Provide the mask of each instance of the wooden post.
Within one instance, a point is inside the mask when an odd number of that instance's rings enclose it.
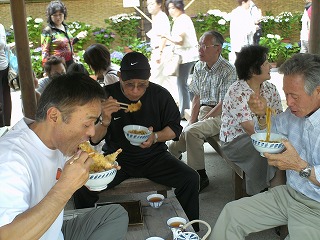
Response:
[[[320,5],[319,0],[313,0],[312,3],[311,25],[310,28],[310,36],[309,41],[310,53],[319,54],[320,54],[320,23],[319,25],[320,17]]]
[[[35,118],[36,106],[36,101],[32,70],[31,60],[30,53],[28,36],[27,31],[26,16],[25,5],[24,0],[10,0],[10,5],[15,38],[17,59],[18,59],[19,72],[19,76],[21,92],[23,108],[24,112],[24,116],[33,119]]]

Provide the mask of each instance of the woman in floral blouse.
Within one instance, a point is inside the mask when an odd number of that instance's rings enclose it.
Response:
[[[247,194],[252,195],[256,194],[268,187],[276,185],[283,181],[283,172],[272,166],[269,166],[266,159],[260,156],[260,153],[255,150],[251,142],[250,135],[254,133],[254,115],[249,108],[247,103],[251,94],[258,93],[266,99],[268,106],[275,110],[277,114],[283,111],[282,108],[280,96],[275,86],[272,83],[265,81],[271,79],[270,71],[271,67],[267,59],[268,49],[263,46],[247,46],[242,48],[237,57],[235,65],[239,80],[232,84],[228,90],[223,102],[221,119],[222,123],[220,133],[220,140],[222,141],[223,151],[229,158],[245,172],[246,176],[246,190]]]
[[[86,37],[86,31],[80,32],[74,39],[64,21],[67,17],[67,10],[64,4],[60,1],[51,1],[48,6],[46,11],[48,26],[44,28],[44,29],[41,35],[42,59],[42,65],[46,62],[49,56],[54,55],[64,58],[66,63],[67,67],[74,62],[73,59],[73,45],[77,42],[82,38]]]

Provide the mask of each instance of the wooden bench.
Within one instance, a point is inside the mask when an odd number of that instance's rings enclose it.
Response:
[[[173,188],[166,186],[162,185],[145,178],[129,178],[113,188],[109,189],[110,190],[100,192],[99,195],[100,196],[125,195],[135,193],[139,193],[155,191],[160,194],[165,195],[163,196],[167,197],[167,191],[171,190]]]
[[[233,172],[233,177],[234,197],[235,199],[239,199],[245,196],[247,196],[245,186],[246,186],[245,181],[245,174],[243,170],[229,159],[223,152],[221,148],[221,144],[218,135],[206,139],[206,140],[215,150],[224,160],[232,170]]]
[[[230,160],[223,152],[221,148],[221,143],[219,139],[219,135],[215,135],[205,140],[215,149],[215,150],[224,160],[232,170],[233,172],[233,177],[234,197],[235,199],[239,199],[245,196],[247,196],[245,188],[246,184],[245,183],[245,174],[242,169]],[[185,117],[188,121],[190,118],[190,110],[186,108],[185,113]]]

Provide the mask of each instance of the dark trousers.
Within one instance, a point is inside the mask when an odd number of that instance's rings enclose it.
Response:
[[[189,220],[199,219],[199,177],[198,173],[183,162],[175,158],[169,152],[165,151],[145,161],[141,164],[137,161],[119,161],[121,168],[117,173],[113,181],[108,185],[108,189],[113,187],[119,184],[126,179],[130,177],[144,177],[161,184],[175,188],[174,192],[177,198],[185,212]],[[93,207],[99,198],[97,192],[90,191],[85,187],[81,187],[74,195],[75,208],[82,208]],[[195,231],[199,231],[199,224],[193,225]]]
[[[8,66],[6,69],[0,71],[0,127],[9,126],[10,126],[11,122],[11,117],[12,105],[10,88],[8,82],[8,68],[9,70]]]

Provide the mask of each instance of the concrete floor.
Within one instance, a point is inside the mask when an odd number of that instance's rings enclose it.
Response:
[[[231,170],[221,157],[217,154],[209,144],[205,143],[205,157],[207,174],[209,175],[210,184],[200,195],[200,219],[206,221],[213,227],[221,211],[225,204],[233,200],[232,178],[232,174]],[[21,106],[20,91],[12,92],[13,111],[12,112],[12,126],[22,117]],[[275,233],[273,229],[249,235],[246,239],[251,240],[257,239],[262,240],[275,240],[280,238]],[[282,101],[284,99],[284,95],[282,91],[282,76],[276,72],[272,72],[272,82],[276,85],[280,93]],[[148,194],[144,193],[145,194],[136,194],[125,197],[121,197],[111,200],[117,201],[121,201],[145,199]],[[175,81],[168,83],[168,90],[171,92],[175,99],[177,99],[177,93],[175,85]],[[199,233],[200,238],[205,234],[205,226]],[[67,207],[68,209],[72,208],[72,202],[70,202]],[[169,195],[174,195],[173,191],[169,191]],[[183,161],[187,157],[183,154]],[[186,122],[182,122],[183,126]],[[108,202],[110,199],[106,199]]]

